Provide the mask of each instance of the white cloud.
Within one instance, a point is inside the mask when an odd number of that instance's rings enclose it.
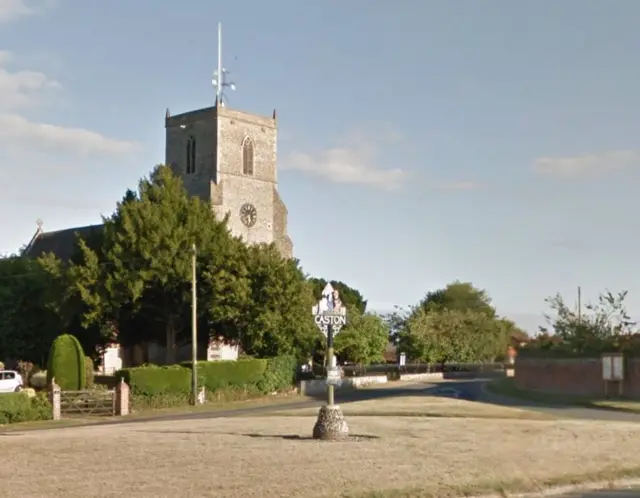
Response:
[[[0,0],[0,23],[5,23],[10,22],[22,17],[40,13],[44,10],[52,5],[53,1],[51,0]]]
[[[11,73],[4,68],[0,66],[0,109],[7,110],[28,107],[42,103],[48,94],[54,90],[58,90],[62,87],[57,81],[50,79],[42,73],[30,71],[23,71]]]
[[[452,181],[448,182],[442,182],[434,183],[433,186],[434,188],[442,190],[475,190],[481,188],[482,184],[472,181]]]
[[[603,152],[570,157],[542,157],[535,160],[533,164],[533,168],[537,173],[553,176],[570,177],[574,177],[590,175],[616,170],[636,165],[640,165],[640,151],[632,150],[614,150]]]
[[[0,51],[0,139],[6,152],[30,150],[45,150],[70,153],[81,156],[92,155],[103,155],[107,156],[125,154],[135,151],[138,147],[138,143],[110,138],[95,132],[81,128],[64,127],[51,124],[35,122],[15,113],[15,110],[44,104],[52,92],[61,89],[60,83],[40,72],[30,71],[11,72],[6,68],[7,64],[14,61],[15,57],[9,51]]]
[[[114,139],[92,131],[80,128],[71,128],[30,121],[20,116],[11,114],[0,114],[0,141],[15,145],[33,146],[81,155],[121,155],[128,154],[137,150],[139,146],[136,142]]]
[[[380,166],[378,159],[378,145],[385,142],[390,143],[397,142],[401,138],[399,134],[388,129],[383,133],[365,133],[361,130],[356,130],[348,134],[344,141],[342,146],[311,152],[293,151],[284,160],[282,164],[282,170],[295,170],[305,172],[325,179],[335,183],[364,185],[387,190],[398,189],[407,177],[407,173],[399,168],[391,168],[387,169]]]

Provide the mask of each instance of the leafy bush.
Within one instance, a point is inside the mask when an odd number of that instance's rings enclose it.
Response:
[[[99,375],[94,375],[94,386],[101,386],[105,387],[109,389],[115,389],[118,382],[119,382],[119,378],[113,375],[103,375],[97,374]]]
[[[266,360],[266,368],[262,378],[258,383],[258,388],[264,393],[270,393],[290,388],[295,383],[297,363],[296,358],[292,356],[280,356]]]
[[[21,392],[17,393],[7,393],[0,396],[0,425],[22,422],[41,420],[47,420],[52,418],[52,408],[46,396],[44,395],[38,395],[31,397],[28,393]]]
[[[19,360],[17,364],[17,369],[23,380],[25,386],[29,385],[30,378],[34,370],[34,365],[32,362]]]
[[[93,360],[89,357],[85,357],[85,387],[88,389],[92,389],[94,386],[94,367]]]
[[[4,370],[5,366],[3,362],[0,361],[0,370]]]
[[[33,388],[40,389],[44,389],[47,385],[47,371],[41,371],[33,374],[30,379],[30,384]]]
[[[84,353],[82,347],[77,339],[73,336],[69,334],[64,334],[57,337],[51,346],[47,368],[47,383],[49,384],[54,377],[56,382],[62,390],[79,390],[84,389],[86,384],[85,363]]]

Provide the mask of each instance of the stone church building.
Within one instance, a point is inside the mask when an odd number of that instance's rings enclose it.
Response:
[[[165,120],[166,137],[165,162],[181,178],[188,193],[210,202],[215,214],[222,218],[229,213],[229,228],[234,235],[239,236],[249,244],[274,243],[284,257],[292,257],[292,243],[287,232],[287,209],[278,192],[277,175],[277,123],[275,110],[272,117],[264,117],[227,108],[219,103],[215,106],[172,116],[167,109]],[[33,259],[50,252],[67,262],[76,252],[76,234],[85,239],[102,230],[102,224],[45,232],[40,222],[37,230],[22,254]],[[113,369],[147,363],[163,364],[167,360],[165,347],[158,344],[142,344],[125,351],[116,343],[103,352],[103,373],[110,373]],[[201,351],[200,359],[237,359],[239,346],[227,344],[212,338],[206,353]],[[180,362],[190,358],[191,345],[178,345],[175,359]]]
[[[287,209],[278,192],[277,173],[277,122],[275,109],[272,117],[264,117],[228,108],[220,104],[215,106],[172,116],[167,109],[165,120],[166,137],[165,162],[181,178],[188,193],[210,202],[215,213],[221,218],[229,213],[229,228],[234,235],[242,237],[247,243],[274,243],[284,257],[292,257],[293,246],[287,231]],[[75,251],[76,234],[84,238],[103,227],[98,225],[45,232],[40,225],[24,252],[25,256],[35,258],[51,252],[63,260],[68,260]]]

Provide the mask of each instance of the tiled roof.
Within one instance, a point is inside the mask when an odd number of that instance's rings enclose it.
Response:
[[[40,232],[36,234],[31,242],[25,250],[24,255],[34,259],[46,254],[52,253],[60,259],[64,261],[69,261],[75,253],[77,247],[76,238],[76,233],[85,240],[95,233],[102,231],[104,225],[91,225],[89,226],[72,228],[68,229],[49,232]]]

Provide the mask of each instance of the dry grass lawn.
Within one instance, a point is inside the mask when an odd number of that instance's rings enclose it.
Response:
[[[512,409],[497,408],[458,400],[416,397],[368,401],[344,406],[352,434],[372,437],[344,443],[321,443],[309,439],[317,410],[307,410],[278,416],[139,423],[0,434],[3,458],[0,472],[3,495],[53,498],[122,497],[160,498],[165,497],[285,497],[356,496],[378,490],[377,496],[454,496],[453,489],[470,489],[480,485],[482,491],[519,479],[526,484],[611,469],[640,467],[638,448],[640,425],[628,423],[534,420],[505,415]],[[439,414],[458,413],[454,418],[388,415],[403,412],[409,414],[427,409]],[[502,410],[501,418],[487,418],[490,409]],[[482,415],[484,409],[485,418],[462,418],[461,413]],[[365,410],[379,414],[358,417]]]

